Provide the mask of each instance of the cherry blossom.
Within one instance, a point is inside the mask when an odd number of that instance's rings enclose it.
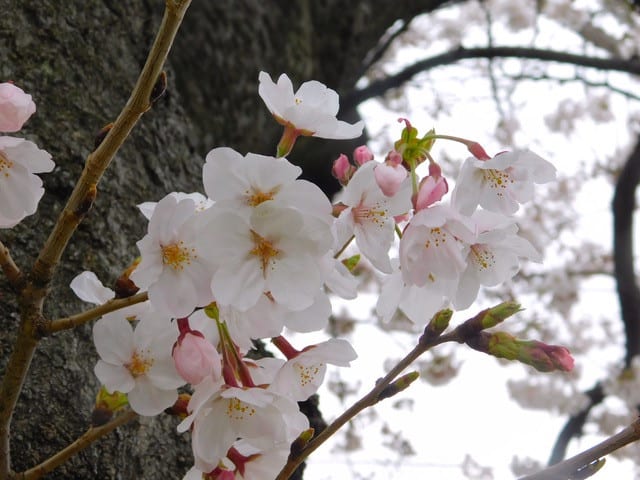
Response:
[[[127,394],[132,409],[141,415],[150,416],[156,415],[173,404],[178,396],[176,388],[185,383],[176,370],[171,355],[171,349],[177,338],[178,332],[167,317],[161,317],[155,312],[150,312],[141,319],[134,330],[129,321],[123,317],[111,318],[102,318],[95,323],[93,329],[93,339],[100,358],[95,367],[95,373],[99,380],[110,392],[117,391]]]
[[[196,241],[200,237],[201,213],[196,210],[196,203],[190,198],[177,199],[174,195],[167,195],[157,205],[149,222],[147,235],[137,243],[143,260],[132,273],[130,278],[141,288],[148,289],[150,300],[155,309],[174,317],[183,317],[191,313],[195,307],[207,305],[213,298],[210,288],[212,269],[200,251]]]
[[[26,93],[20,88],[9,82],[0,83],[0,132],[16,132],[20,130],[24,124],[36,110],[36,105],[32,100],[32,96]]]
[[[465,245],[466,259],[466,269],[462,272],[453,306],[459,309],[466,309],[475,301],[480,285],[495,286],[513,277],[519,269],[519,258],[524,257],[537,261],[541,261],[541,256],[527,240],[517,235],[518,229],[514,219],[487,211],[479,210],[472,217],[478,228],[478,235],[473,244]]]
[[[475,209],[479,205],[488,210],[508,215],[516,212],[520,204],[529,201],[533,198],[533,184],[546,183],[555,179],[555,167],[550,163],[532,152],[526,151],[503,152],[490,159],[483,160],[471,157],[466,160],[461,168],[456,185],[453,192],[452,205],[464,215],[471,215]]]
[[[339,245],[343,244],[354,234],[356,243],[362,254],[379,270],[386,273],[391,273],[391,268],[388,252],[394,238],[395,221],[394,217],[410,211],[411,205],[411,185],[407,178],[397,193],[391,197],[387,196],[380,188],[376,180],[374,171],[381,166],[375,162],[367,162],[357,170],[355,174],[338,198],[340,202],[348,207],[341,212],[336,223],[337,240]]]
[[[201,249],[206,252],[216,269],[212,282],[212,288],[218,303],[246,310],[255,305],[262,294],[266,292],[277,302],[293,310],[301,310],[312,304],[323,281],[319,266],[321,259],[330,249],[333,239],[329,225],[313,217],[305,217],[298,211],[292,208],[280,208],[269,202],[264,202],[254,208],[249,219],[234,212],[209,209],[210,219],[206,227],[208,232]]]
[[[18,138],[6,136],[0,136],[0,228],[12,228],[24,218],[35,213],[38,203],[44,193],[41,179],[33,174],[52,171],[55,165],[49,153],[38,148],[33,142]]]
[[[285,127],[285,132],[278,148],[278,156],[285,156],[292,148],[296,138],[301,135],[306,136],[312,136],[329,139],[349,139],[359,137],[362,133],[364,122],[360,121],[355,124],[350,124],[336,119],[339,108],[339,98],[336,92],[317,81],[309,81],[302,84],[294,94],[292,82],[286,74],[282,74],[275,84],[267,72],[259,72],[259,94],[263,101],[278,123]]]
[[[329,200],[319,187],[309,181],[297,179],[302,172],[300,167],[295,166],[285,159],[249,153],[244,157],[231,148],[222,147],[209,151],[203,170],[203,180],[205,191],[210,199],[215,202],[216,209],[227,209],[249,217],[253,209],[264,202],[273,202],[278,206],[294,208],[302,212],[307,216],[322,218],[327,224],[331,223],[331,205]]]
[[[254,448],[261,450],[269,450],[275,447],[285,448],[303,431],[308,427],[308,420],[299,410],[297,405],[294,401],[270,391],[258,387],[248,388],[227,387],[222,388],[210,379],[205,379],[195,390],[189,405],[190,414],[178,427],[180,432],[192,427],[192,446],[195,459],[195,466],[202,471],[210,471],[217,466],[238,439],[242,439]]]
[[[453,297],[458,284],[459,276],[467,267],[463,253],[464,245],[470,243],[475,239],[471,224],[446,205],[436,205],[417,213],[406,228],[400,243],[400,261],[404,282],[420,287],[428,285],[431,290],[436,290],[449,298]]]
[[[316,392],[322,383],[326,372],[327,364],[342,366],[349,366],[351,361],[355,360],[357,355],[353,348],[345,339],[331,339],[321,343],[307,347],[300,352],[295,352],[292,357],[281,367],[271,384],[269,389],[297,401],[303,401]],[[272,340],[279,346],[279,342],[285,340],[281,338]]]

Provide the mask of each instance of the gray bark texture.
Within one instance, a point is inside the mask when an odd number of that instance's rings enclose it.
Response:
[[[166,67],[169,81],[168,92],[142,119],[99,184],[97,200],[72,240],[58,269],[45,308],[45,317],[53,319],[87,309],[68,288],[72,277],[84,270],[92,270],[109,286],[138,254],[135,244],[145,233],[146,223],[134,206],[142,201],[157,201],[170,191],[201,191],[201,168],[206,151],[217,146],[230,146],[241,152],[273,153],[280,131],[257,95],[257,73],[263,69],[276,78],[282,71],[291,75],[295,86],[308,79],[318,79],[343,94],[353,89],[361,72],[363,59],[394,21],[432,10],[446,2],[433,0],[359,1],[193,0]],[[12,81],[33,95],[39,110],[20,133],[51,153],[57,165],[53,173],[42,175],[46,190],[38,211],[14,229],[0,231],[0,240],[9,248],[19,267],[28,270],[66,201],[93,145],[96,131],[114,119],[128,98],[159,24],[164,6],[163,0],[0,0],[0,81]],[[41,340],[12,422],[12,467],[16,472],[30,468],[66,446],[86,430],[99,384],[92,371],[97,357],[91,338],[91,324]],[[176,419],[164,415],[129,423],[83,451],[45,478],[53,479],[180,479],[193,463],[187,439],[175,433]],[[295,159],[304,165],[305,173],[330,192],[335,187],[328,183],[330,166],[338,152],[328,148],[325,140],[309,139],[297,146]],[[0,273],[0,370],[3,374],[19,322],[15,300],[5,278]],[[349,153],[361,141],[338,146]],[[341,112],[341,118],[355,120],[356,112]]]

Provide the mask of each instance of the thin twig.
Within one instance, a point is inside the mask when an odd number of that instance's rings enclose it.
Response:
[[[393,382],[399,374],[421,355],[438,344],[454,341],[459,343],[458,329],[448,334],[440,336],[428,342],[419,342],[404,358],[400,360],[386,376],[378,380],[373,388],[338,417],[325,429],[308,443],[301,452],[291,456],[288,462],[276,478],[276,480],[287,480],[304,460],[345,424],[363,410],[376,404],[381,400],[380,396],[381,392]]]
[[[85,448],[98,439],[106,435],[118,427],[127,423],[138,416],[133,410],[129,410],[118,415],[109,422],[103,425],[95,427],[91,427],[82,435],[69,445],[38,465],[24,472],[15,474],[14,480],[36,480],[55,469],[69,459],[69,458]]]
[[[167,56],[190,0],[165,0],[165,9],[163,18],[154,42],[129,100],[121,112],[107,136],[97,149],[88,156],[83,172],[33,266],[25,286],[20,292],[19,300],[21,321],[16,341],[7,365],[0,389],[0,479],[8,478],[11,470],[10,445],[10,425],[13,412],[24,383],[42,328],[46,323],[42,314],[42,308],[55,270],[70,238],[91,206],[96,193],[97,185],[107,167],[139,119],[150,107],[151,93],[160,75]]]
[[[21,289],[23,281],[23,276],[20,270],[13,260],[7,247],[0,241],[0,267],[6,276],[10,284],[15,291],[19,291]]]
[[[137,82],[127,103],[119,115],[103,142],[88,156],[83,172],[58,220],[34,264],[32,271],[32,280],[38,284],[48,285],[64,250],[69,240],[90,206],[95,195],[95,190],[104,172],[140,118],[151,106],[150,100],[153,88],[161,73],[168,54],[190,0],[176,1],[167,0],[164,15],[159,30]]]
[[[605,456],[633,442],[640,440],[640,418],[620,432],[612,436],[595,446],[569,459],[551,466],[537,473],[522,477],[518,480],[564,480],[574,477],[576,473]]]
[[[148,300],[148,292],[143,292],[130,297],[119,299],[112,299],[103,304],[80,313],[70,316],[53,320],[45,330],[48,333],[52,333],[73,328],[111,312],[136,304],[141,303]]]

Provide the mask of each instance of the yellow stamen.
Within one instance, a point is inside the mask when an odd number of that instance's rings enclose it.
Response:
[[[270,241],[262,237],[251,229],[252,238],[255,246],[250,252],[251,254],[260,258],[262,266],[263,275],[266,276],[268,265],[271,263],[273,258],[277,257],[280,252],[277,248],[274,247]]]
[[[194,248],[188,248],[184,246],[184,242],[180,240],[180,242],[164,246],[161,246],[163,264],[170,266],[176,271],[180,271],[184,269],[185,265],[190,265],[193,259],[197,258]]]
[[[125,364],[125,366],[130,372],[134,378],[138,377],[145,374],[153,364],[153,358],[148,358],[143,355],[139,352],[135,351],[129,363]]]
[[[272,200],[277,192],[277,189],[272,190],[267,192],[263,192],[259,190],[254,189],[252,193],[248,191],[246,193],[247,202],[249,206],[254,207],[268,200]]]
[[[3,176],[8,177],[10,176],[10,172],[9,172],[14,165],[15,164],[11,161],[0,151],[0,174],[5,175]]]
[[[247,416],[252,417],[256,412],[255,408],[236,398],[230,398],[228,400],[226,412],[229,418],[237,420],[243,420]]]

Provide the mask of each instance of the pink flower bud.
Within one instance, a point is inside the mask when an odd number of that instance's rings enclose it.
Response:
[[[395,166],[384,164],[378,164],[374,170],[374,175],[377,183],[386,197],[391,197],[398,192],[402,183],[407,176],[408,172],[402,165],[395,165]]]
[[[35,104],[32,99],[31,95],[27,94],[21,89],[10,83],[0,83],[0,132],[15,132],[21,129],[23,125],[36,110]]]
[[[221,376],[221,366],[220,355],[212,344],[204,338],[200,332],[194,331],[190,331],[183,335],[178,340],[174,346],[172,353],[176,369],[185,380],[193,385],[197,385],[206,377],[211,375],[216,379]]]
[[[355,166],[351,165],[346,155],[342,154],[334,161],[332,168],[332,174],[342,185],[346,185],[355,172]]]
[[[356,148],[353,153],[353,157],[356,164],[360,166],[369,161],[373,160],[374,156],[370,150],[365,144]]]
[[[391,150],[387,155],[385,162],[388,165],[398,165],[402,164],[403,160],[403,159],[402,155],[398,152],[394,150]]]
[[[448,184],[446,180],[441,174],[441,168],[436,164],[433,163],[429,165],[429,176],[423,178],[420,183],[418,192],[414,202],[416,211],[424,209],[441,199],[448,191]]]
[[[488,160],[491,158],[480,144],[476,142],[467,145],[468,149],[470,152],[475,157],[480,160]]]

